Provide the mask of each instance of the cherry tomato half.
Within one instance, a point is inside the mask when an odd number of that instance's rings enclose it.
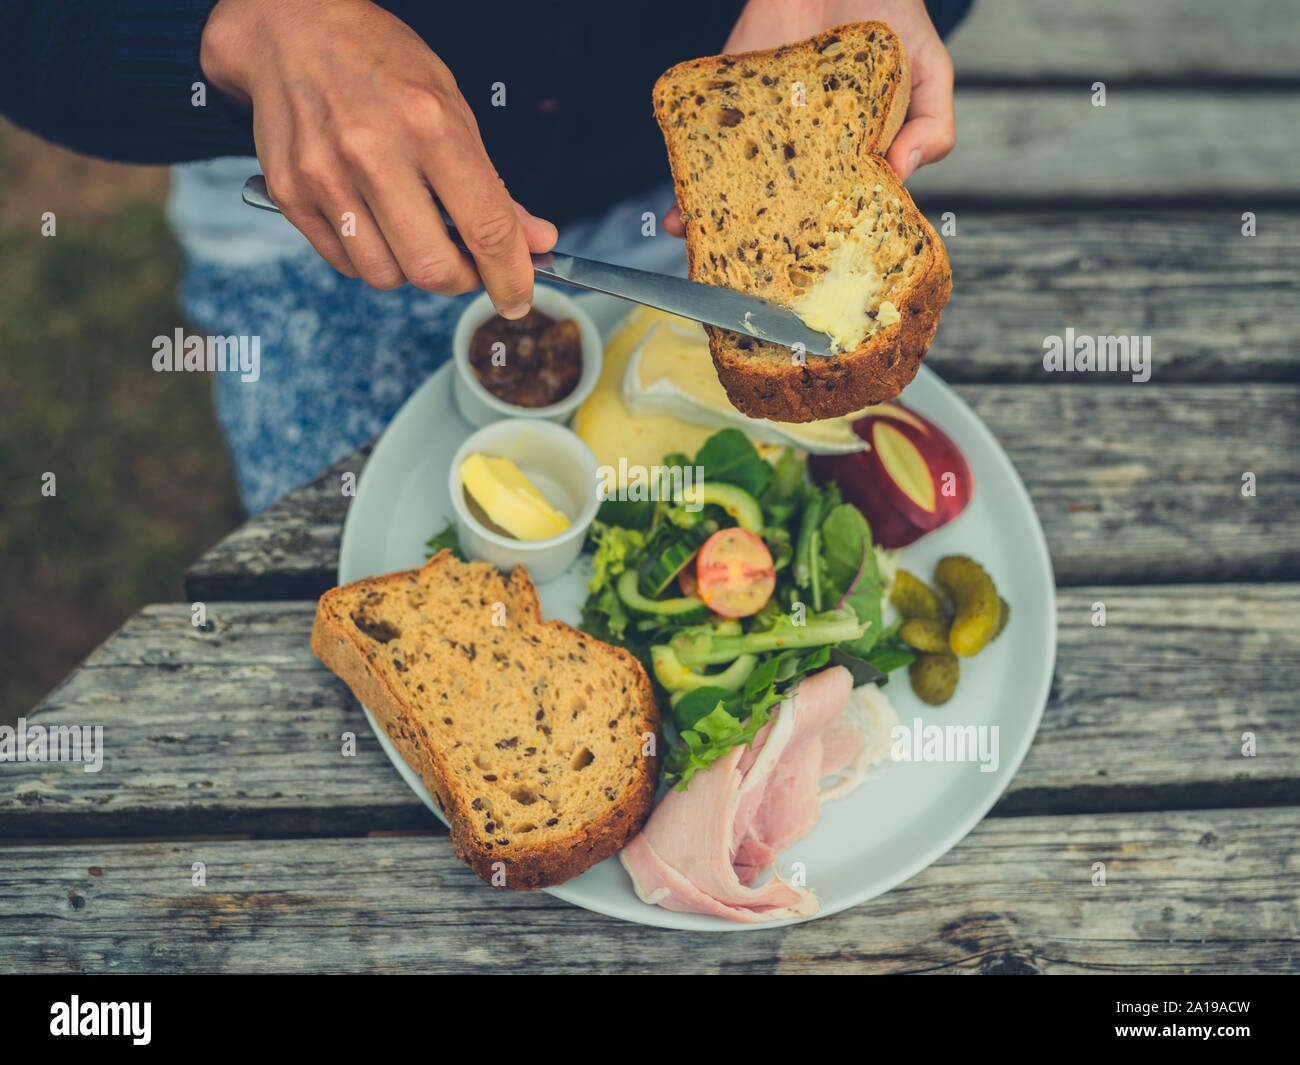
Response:
[[[737,527],[730,527],[713,534],[701,547],[696,565],[698,593],[711,610],[723,616],[735,618],[748,617],[759,611],[772,595],[775,585],[775,572],[771,554],[764,543],[757,535]]]

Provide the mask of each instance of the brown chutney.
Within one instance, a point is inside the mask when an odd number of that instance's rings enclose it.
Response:
[[[577,387],[582,371],[582,344],[579,324],[573,319],[556,320],[534,308],[523,318],[512,321],[494,315],[473,333],[469,346],[469,362],[479,380],[493,395],[507,403],[528,408],[544,407],[561,401]]]

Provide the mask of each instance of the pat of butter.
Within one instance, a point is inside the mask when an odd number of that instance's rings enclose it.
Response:
[[[830,259],[827,269],[804,295],[792,304],[791,310],[810,328],[828,334],[836,351],[853,351],[875,329],[894,324],[901,320],[901,314],[891,301],[878,301],[877,293],[884,280],[872,262],[881,238],[870,231],[876,216],[867,211],[848,233],[834,232],[827,237]]]
[[[519,540],[542,540],[558,535],[570,526],[570,520],[553,507],[511,460],[473,453],[462,462],[460,473],[465,490],[487,515],[490,521]]]

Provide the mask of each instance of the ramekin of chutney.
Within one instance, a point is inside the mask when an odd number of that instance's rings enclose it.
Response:
[[[454,390],[457,404],[465,418],[479,427],[504,417],[532,417],[564,422],[591,392],[601,371],[601,345],[598,331],[589,316],[566,294],[551,288],[535,285],[533,306],[525,317],[511,321],[498,316],[485,292],[470,304],[459,321],[453,341],[455,367]]]

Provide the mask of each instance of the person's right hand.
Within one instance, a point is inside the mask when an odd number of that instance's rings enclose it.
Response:
[[[368,0],[218,0],[203,32],[200,60],[206,76],[220,92],[253,108],[254,140],[270,196],[285,215],[337,271],[385,290],[407,283],[442,294],[468,293],[482,283],[505,318],[523,317],[532,302],[533,272],[528,254],[549,251],[557,236],[553,224],[532,216],[512,200],[486,154],[474,117],[449,70],[408,26]],[[472,259],[452,245],[432,195],[443,205],[472,254]]]
[[[775,47],[807,37],[844,22],[877,20],[885,22],[899,37],[910,56],[912,81],[906,118],[885,156],[902,182],[906,182],[921,166],[943,159],[955,146],[954,73],[952,61],[926,10],[923,0],[804,0],[799,4],[784,0],[748,0],[723,48],[726,55]],[[664,219],[665,230],[675,236],[684,236],[685,230],[675,201]]]

